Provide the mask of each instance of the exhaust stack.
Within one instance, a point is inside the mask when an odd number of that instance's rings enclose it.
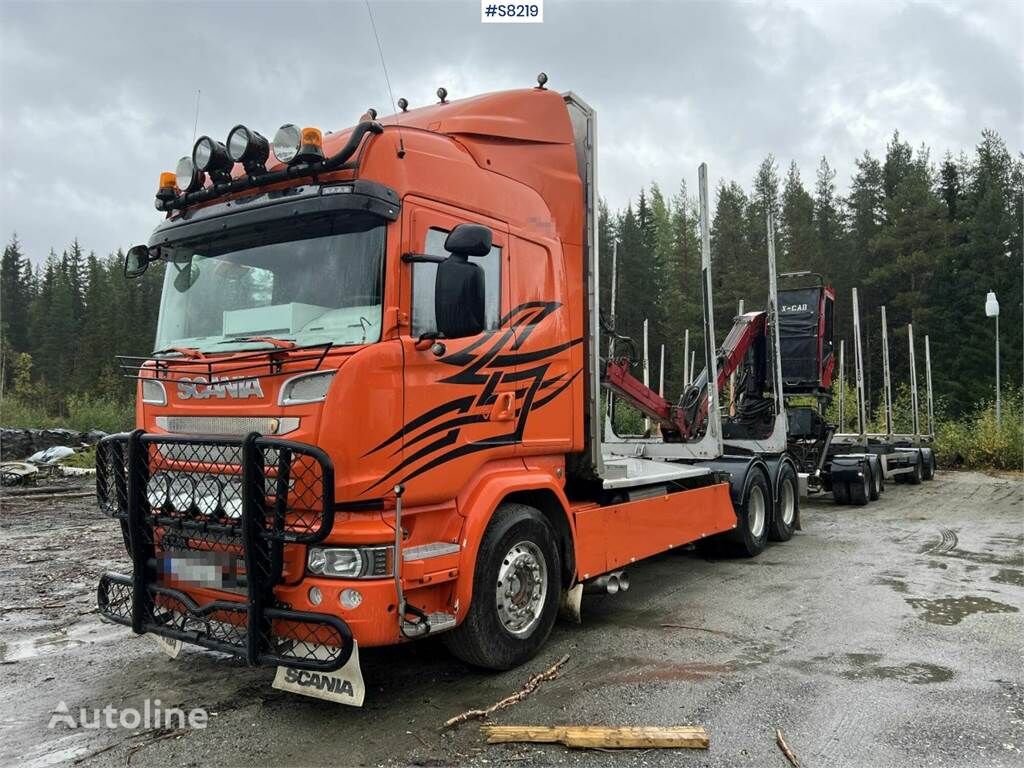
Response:
[[[630,585],[630,581],[628,575],[623,571],[617,571],[603,575],[585,583],[584,588],[584,593],[593,594],[598,594],[605,593],[611,595],[627,591]]]

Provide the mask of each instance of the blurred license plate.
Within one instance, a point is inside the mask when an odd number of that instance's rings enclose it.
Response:
[[[164,553],[161,560],[163,573],[182,583],[216,589],[235,590],[244,589],[243,563],[237,555],[221,552],[185,550],[171,550]]]

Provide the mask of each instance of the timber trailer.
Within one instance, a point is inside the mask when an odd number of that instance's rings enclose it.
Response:
[[[668,425],[658,443],[638,444],[602,433],[602,391],[624,368],[613,353],[602,359],[596,214],[596,114],[579,96],[548,91],[542,75],[536,87],[449,101],[441,88],[438,103],[379,119],[370,109],[354,128],[330,134],[286,123],[271,142],[247,126],[235,126],[224,143],[202,135],[172,173],[161,173],[155,206],[166,215],[149,240],[126,254],[125,275],[134,278],[159,261],[165,272],[154,353],[120,362],[137,383],[136,430],[103,439],[96,454],[99,506],[120,522],[131,571],[101,575],[97,601],[102,617],[158,639],[174,654],[186,643],[276,668],[275,687],[359,706],[364,692],[357,648],[395,644],[440,633],[456,656],[482,668],[507,669],[531,658],[548,638],[561,603],[577,610],[585,587],[613,592],[629,585],[622,569],[641,559],[709,537],[724,537],[742,556],[759,554],[774,523],[770,469],[758,455],[724,456],[716,386],[686,393],[680,405],[666,405]],[[701,239],[707,381],[718,382],[712,322],[706,168],[701,167]],[[640,399],[657,394],[636,386]]]
[[[834,354],[835,291],[818,275],[800,271],[783,277],[803,281],[803,285],[780,292],[780,326],[784,394],[787,400],[789,453],[797,462],[808,493],[831,492],[836,503],[862,505],[879,498],[887,480],[915,484],[934,477],[935,457],[930,443],[935,425],[931,385],[930,352],[926,356],[929,435],[920,435],[918,411],[917,384],[912,329],[909,325],[913,434],[894,435],[887,328],[884,306],[882,310],[882,332],[886,427],[885,434],[868,434],[857,288],[852,288],[852,297],[858,429],[855,433],[841,432],[845,420],[845,345],[840,341],[838,366]],[[828,422],[824,414],[833,397],[832,384],[838,367],[839,427]]]

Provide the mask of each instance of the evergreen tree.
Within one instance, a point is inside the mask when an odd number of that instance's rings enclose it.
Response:
[[[820,263],[817,238],[814,226],[814,201],[803,185],[796,162],[792,162],[788,171],[782,197],[782,206],[781,219],[777,228],[777,258],[779,271],[796,271],[813,268]]]

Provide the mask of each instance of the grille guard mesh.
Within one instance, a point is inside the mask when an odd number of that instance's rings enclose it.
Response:
[[[323,540],[334,525],[334,471],[328,456],[313,446],[251,434],[244,438],[155,435],[139,431],[106,437],[97,448],[97,497],[102,511],[121,521],[132,566],[132,576],[108,573],[101,576],[97,597],[100,614],[115,622],[129,626],[138,634],[150,632],[245,658],[249,664],[283,664],[306,669],[328,671],[340,668],[349,658],[353,645],[350,630],[340,618],[323,614],[298,612],[276,605],[272,588],[282,581],[285,543],[313,544]],[[171,586],[165,577],[162,555],[169,548],[236,555],[244,568],[244,600],[216,600],[201,606],[184,592]],[[194,478],[203,478],[204,492],[200,491]]]

